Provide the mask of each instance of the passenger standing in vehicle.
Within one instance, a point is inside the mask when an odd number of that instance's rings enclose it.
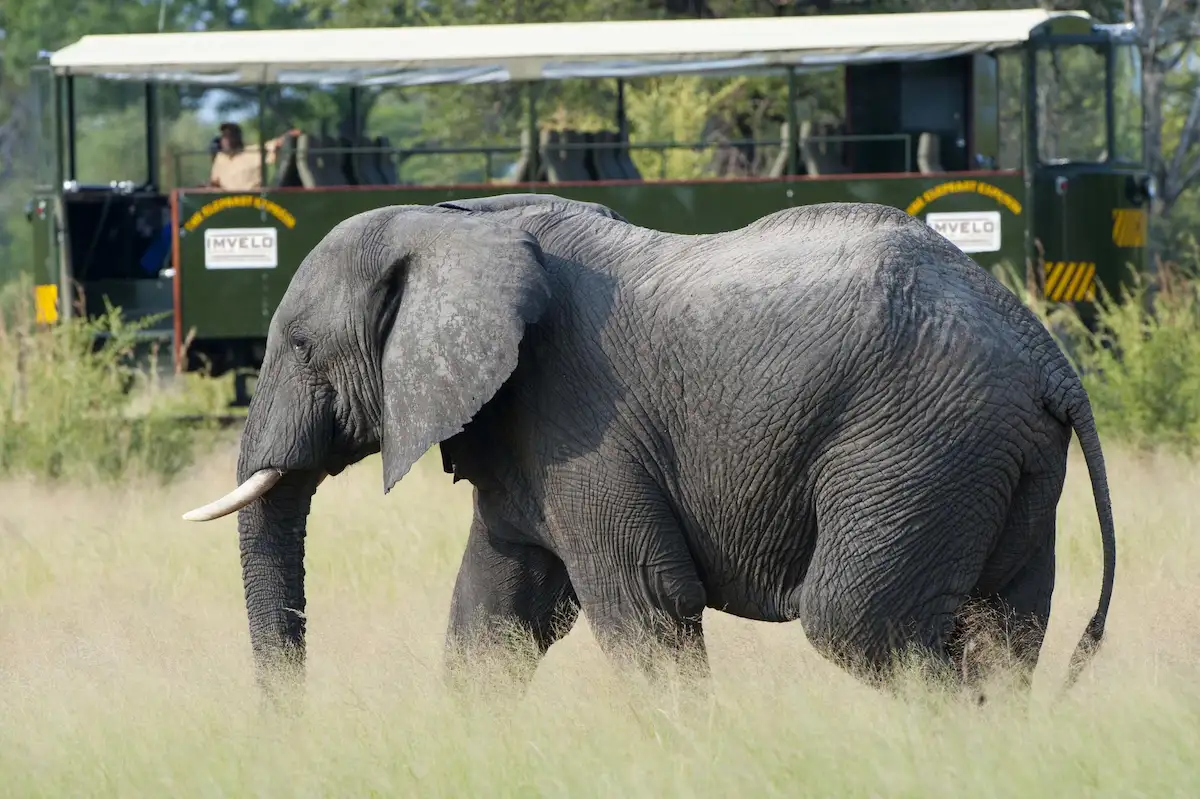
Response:
[[[246,148],[240,125],[226,121],[220,125],[220,146],[213,159],[210,175],[209,186],[235,191],[262,189],[262,166],[260,150],[257,146]],[[275,161],[276,152],[286,135],[298,135],[300,130],[292,129],[287,133],[265,143],[266,163],[272,165]]]

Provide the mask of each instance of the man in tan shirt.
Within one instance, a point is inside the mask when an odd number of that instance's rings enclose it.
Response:
[[[247,148],[244,144],[241,127],[235,123],[226,122],[220,125],[220,148],[214,157],[211,168],[209,186],[233,191],[256,190],[262,188],[262,164],[260,151],[257,146]],[[275,163],[276,152],[287,134],[298,135],[300,130],[292,129],[288,133],[265,142],[266,164]]]

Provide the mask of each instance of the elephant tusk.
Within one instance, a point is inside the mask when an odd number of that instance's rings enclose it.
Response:
[[[236,488],[220,499],[184,514],[182,518],[189,521],[208,521],[217,519],[239,510],[262,496],[274,486],[282,477],[284,472],[270,467],[257,472]]]

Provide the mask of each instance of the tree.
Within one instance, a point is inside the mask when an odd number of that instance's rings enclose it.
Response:
[[[1157,184],[1157,195],[1152,209],[1159,216],[1168,214],[1183,194],[1200,179],[1200,88],[1190,69],[1195,53],[1195,36],[1200,27],[1200,4],[1193,0],[1126,0],[1124,15],[1136,24],[1142,64],[1145,111],[1144,124],[1147,156]],[[1171,113],[1186,107],[1186,113],[1172,126]]]

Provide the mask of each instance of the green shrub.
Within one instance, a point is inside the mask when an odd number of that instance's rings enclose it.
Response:
[[[138,332],[156,320],[150,319],[135,325],[123,322],[119,309],[110,307],[95,320],[76,319],[43,328],[34,323],[31,287],[25,280],[0,288],[0,474],[22,474],[46,478],[117,480],[138,474],[168,479],[189,465],[204,441],[213,439],[204,426],[183,425],[175,418],[182,414],[200,414],[217,410],[225,396],[220,382],[197,375],[182,375],[165,387],[155,370],[136,363],[134,355]],[[100,346],[94,346],[98,335],[108,335]]]
[[[1037,314],[1067,352],[1079,372],[1088,391],[1098,425],[1104,438],[1115,438],[1139,448],[1164,448],[1191,455],[1200,447],[1200,283],[1172,264],[1163,264],[1153,278],[1131,271],[1128,283],[1115,298],[1100,286],[1096,303],[1096,319],[1090,330],[1071,306],[1048,304],[1026,289],[1013,271],[1006,268],[1000,278]]]
[[[1077,349],[1078,364],[1087,376],[1087,386],[1098,422],[1106,431],[1141,447],[1163,447],[1193,455],[1200,441],[1200,285],[1194,280],[1181,278],[1168,266],[1153,280],[1131,273],[1130,283],[1116,299],[1105,293],[1098,304],[1097,324],[1093,333],[1077,325],[1077,335],[1087,345]]]

